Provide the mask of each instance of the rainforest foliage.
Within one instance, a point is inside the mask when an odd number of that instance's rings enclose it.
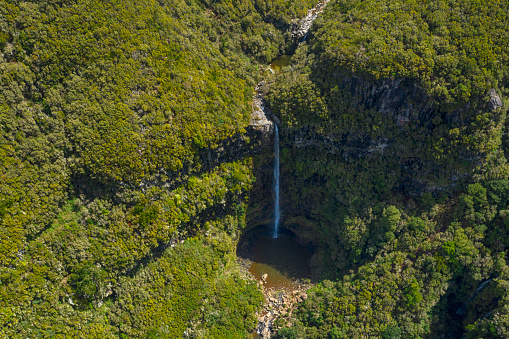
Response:
[[[250,147],[245,132],[249,122],[254,84],[264,76],[273,79],[267,98],[280,123],[284,226],[311,236],[321,277],[279,336],[286,338],[441,338],[445,336],[475,338],[509,338],[509,270],[506,253],[509,245],[509,168],[506,162],[509,53],[509,6],[506,1],[443,0],[423,1],[331,0],[306,40],[296,49],[291,65],[275,75],[266,74],[264,64],[294,47],[290,30],[318,0],[166,0],[150,1],[44,0],[30,1],[0,0],[0,336],[5,338],[50,337],[91,338],[250,338],[263,297],[258,287],[237,266],[234,250],[251,208],[249,197],[254,184],[253,165],[265,162],[231,151],[236,156],[217,158],[238,140]]]
[[[507,28],[509,20],[506,1],[481,1],[462,0],[432,1],[386,1],[338,0],[331,4],[316,34],[317,38],[315,48],[320,51],[320,59],[332,69],[339,68],[374,78],[404,77],[420,79],[420,84],[429,93],[438,97],[443,105],[449,104],[453,106],[483,95],[492,88],[507,92],[508,62]]]
[[[300,307],[290,327],[278,331],[281,338],[441,338],[445,337],[504,338],[509,336],[507,248],[509,241],[506,217],[509,172],[505,156],[507,152],[506,115],[508,107],[509,9],[507,2],[451,1],[337,1],[330,2],[322,16],[317,19],[307,42],[299,46],[288,67],[274,77],[268,96],[271,107],[283,125],[281,151],[284,223],[322,246],[314,258],[321,263],[325,279],[310,291],[310,296]]]
[[[255,313],[263,299],[255,284],[240,273],[233,252],[241,230],[245,225],[246,199],[253,182],[252,159],[239,157],[218,163],[206,159],[228,140],[240,137],[249,121],[253,86],[261,74],[259,61],[268,62],[290,44],[283,32],[316,1],[142,1],[20,1],[0,0],[0,337],[5,338],[49,337],[90,338],[131,337],[174,338],[178,337],[247,338],[255,325]]]

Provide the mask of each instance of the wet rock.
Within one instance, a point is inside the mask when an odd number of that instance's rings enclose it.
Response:
[[[268,274],[263,274],[261,278],[262,281],[265,282],[266,282],[266,280],[268,276]]]
[[[257,333],[264,339],[269,339],[279,329],[275,324],[276,320],[281,317],[283,317],[289,321],[285,326],[291,325],[291,320],[292,313],[298,303],[308,297],[307,296],[306,291],[309,286],[305,285],[299,285],[298,289],[291,291],[278,291],[270,289],[264,289],[262,290],[265,295],[265,307],[258,317],[259,322],[257,326]]]
[[[274,126],[274,122],[269,119],[272,115],[270,109],[265,101],[263,97],[262,90],[266,83],[262,81],[255,87],[255,91],[253,97],[253,109],[251,114],[251,118],[249,126],[252,129],[262,133],[262,140],[265,142],[269,140],[275,128]]]
[[[312,24],[319,14],[323,11],[329,0],[322,0],[313,8],[308,11],[306,16],[300,21],[298,26],[292,32],[292,39],[297,42],[301,42],[305,40],[310,29]]]

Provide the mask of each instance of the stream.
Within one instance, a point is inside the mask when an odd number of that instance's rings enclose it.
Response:
[[[310,255],[307,248],[298,243],[296,237],[292,232],[280,227],[281,214],[279,209],[280,183],[279,144],[278,126],[274,123],[274,155],[273,176],[274,208],[274,224],[255,228],[244,234],[237,247],[237,256],[249,260],[251,264],[248,270],[258,282],[263,281],[262,276],[267,275],[263,285],[265,289],[290,291],[298,288],[300,280],[311,277],[308,263]],[[290,64],[291,56],[287,55],[282,55],[272,61],[270,66],[273,71],[278,72]],[[264,111],[267,105],[261,101],[258,105]],[[270,112],[264,112],[266,114],[270,116]]]
[[[242,236],[237,247],[237,256],[250,262],[248,270],[258,283],[265,295],[264,309],[259,313],[259,320],[256,332],[252,334],[256,338],[269,338],[276,330],[274,321],[283,314],[287,316],[291,313],[296,305],[307,298],[306,285],[302,283],[304,279],[312,278],[309,264],[312,253],[306,247],[299,243],[296,235],[284,228],[284,222],[281,224],[279,207],[280,189],[279,136],[277,118],[273,117],[274,135],[274,178],[273,182],[274,194],[274,224],[252,229]],[[257,85],[253,98],[253,112],[250,120],[253,125],[260,124],[270,126],[272,115],[263,97],[262,90],[265,80]],[[299,28],[292,32],[292,39],[299,44],[305,41],[313,22],[325,8],[329,0],[321,0],[315,7],[309,10],[306,16],[301,20]],[[270,63],[271,72],[281,73],[286,66],[290,65],[292,55],[281,55]]]

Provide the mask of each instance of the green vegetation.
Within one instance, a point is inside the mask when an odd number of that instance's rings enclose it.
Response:
[[[214,22],[214,30],[213,39],[219,46],[220,50],[230,55],[227,51],[239,52],[239,47],[242,52],[254,57],[262,63],[267,63],[274,59],[282,52],[291,47],[290,31],[289,30],[293,19],[304,17],[308,9],[317,4],[319,0],[302,0],[298,1],[280,0],[221,0],[217,1],[205,0],[199,0],[215,13],[218,22]]]
[[[484,94],[492,88],[506,91],[507,84],[509,51],[507,43],[508,21],[507,3],[498,1],[444,0],[430,1],[401,1],[397,0],[385,1],[337,0],[330,6],[321,25],[317,30],[316,50],[320,52],[320,58],[331,70],[340,68],[357,74],[376,78],[405,77],[419,79],[420,84],[429,93],[440,98],[440,103],[446,107],[453,107]]]
[[[442,338],[446,336],[474,338],[507,338],[509,318],[509,174],[506,123],[509,89],[509,6],[505,1],[444,0],[422,1],[332,0],[305,42],[297,48],[289,66],[270,76],[262,65],[293,48],[290,29],[318,0],[177,0],[145,1],[50,0],[30,1],[0,0],[0,336],[8,338],[46,337],[93,338],[249,338],[264,296],[253,282],[244,276],[236,263],[235,248],[249,213],[258,213],[247,197],[267,197],[262,191],[252,195],[254,165],[269,160],[242,156],[212,161],[210,155],[242,139],[249,122],[254,85],[265,76],[273,81],[267,96],[272,109],[281,122],[284,222],[316,244],[315,264],[320,265],[322,276],[293,314],[292,325],[278,331],[281,338]]]
[[[506,203],[500,204],[499,196],[507,194],[507,190],[493,191],[472,183],[453,208],[437,204],[432,211],[420,217],[411,217],[402,223],[396,239],[392,241],[370,262],[359,267],[336,282],[325,281],[311,290],[310,297],[299,309],[296,324],[293,330],[297,337],[321,338],[326,337],[356,337],[364,335],[393,338],[398,332],[403,337],[413,338],[422,337],[438,338],[442,335],[460,335],[462,328],[468,328],[467,338],[504,338],[507,334],[507,313],[505,300],[508,294],[506,252],[498,252],[496,248],[504,248],[509,241],[502,211],[507,207]],[[449,215],[452,211],[456,211],[459,218],[444,229],[436,229],[445,214]],[[485,183],[487,187],[504,187],[508,180]],[[469,204],[463,201],[482,200],[484,207],[479,205],[471,210]],[[473,224],[467,209],[476,214],[480,218]],[[475,229],[483,229],[482,234]]]
[[[284,127],[282,156],[286,223],[320,245],[317,256],[322,265],[323,280],[310,291],[310,296],[300,307],[290,328],[279,331],[280,338],[429,338],[460,337],[464,332],[470,338],[507,338],[507,310],[503,301],[508,295],[506,255],[508,242],[506,226],[507,162],[506,123],[508,84],[509,33],[508,6],[506,2],[450,1],[336,1],[330,2],[323,16],[316,21],[310,41],[298,48],[289,66],[276,75],[268,96],[272,108]]]
[[[254,181],[251,158],[229,159],[218,164],[207,162],[203,154],[244,133],[250,117],[253,86],[261,75],[259,61],[269,61],[290,45],[283,31],[317,1],[280,1],[265,3],[250,1],[95,1],[6,1],[0,3],[0,336],[8,338],[42,337],[97,338],[140,337],[180,337],[235,338],[248,337],[255,324],[255,312],[263,301],[255,284],[241,275],[233,254],[241,230],[245,225],[247,195]]]

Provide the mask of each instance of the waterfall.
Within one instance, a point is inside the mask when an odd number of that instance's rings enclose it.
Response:
[[[275,200],[274,207],[275,205],[274,218],[274,232],[273,237],[276,238],[278,237],[278,232],[280,216],[280,209],[279,205],[280,195],[280,170],[279,147],[279,134],[277,124],[274,123],[275,127],[274,144],[274,151],[275,155],[274,168],[274,184]]]
[[[484,282],[478,287],[474,293],[474,298],[478,293],[479,291],[483,289],[486,285],[487,284],[493,280],[493,278],[491,278]]]
[[[478,294],[486,285],[492,281],[493,281],[493,278],[490,278],[484,282],[475,290],[473,294],[456,312],[457,315],[464,316],[466,312],[466,310],[470,303],[476,298]],[[488,314],[483,317],[490,315]],[[483,319],[485,318],[480,318]]]

